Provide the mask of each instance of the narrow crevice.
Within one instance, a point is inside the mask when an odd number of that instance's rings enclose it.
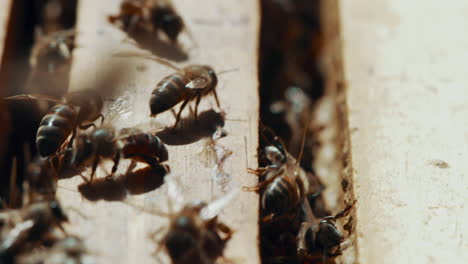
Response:
[[[32,71],[29,61],[33,47],[38,38],[38,32],[44,35],[58,31],[73,28],[75,24],[77,0],[13,0],[11,10],[10,21],[8,22],[4,53],[1,64],[0,73],[0,83],[2,87],[2,96],[10,96],[28,92],[27,83]],[[0,197],[8,202],[11,168],[14,158],[17,163],[17,182],[18,190],[21,189],[22,178],[24,174],[27,160],[33,158],[36,154],[35,141],[36,133],[43,111],[36,102],[15,100],[5,102],[5,106],[8,116],[4,117],[8,131],[5,149],[0,158],[0,170],[5,172],[0,178]]]
[[[282,140],[286,149],[294,158],[298,158],[302,144],[303,134],[305,130],[304,150],[300,163],[306,173],[310,186],[322,186],[324,190],[308,199],[315,218],[319,219],[326,216],[335,214],[354,202],[349,176],[350,171],[345,98],[344,93],[345,87],[342,76],[338,8],[336,1],[308,0],[261,0],[261,12],[262,10],[259,69],[261,111],[260,112],[261,128],[268,127]],[[260,208],[260,230],[262,263],[316,263],[310,258],[298,257],[298,245],[297,240],[300,226],[304,221],[301,210],[304,204],[286,214],[297,216],[288,216],[286,221],[264,221],[266,212]],[[350,245],[352,226],[352,216],[336,222],[343,234],[343,241]],[[352,246],[342,251],[345,257],[329,258],[327,263],[352,263],[354,254]],[[259,167],[271,165],[265,157],[265,147],[271,143],[262,139],[262,129],[260,129]],[[318,264],[322,261],[319,256]]]

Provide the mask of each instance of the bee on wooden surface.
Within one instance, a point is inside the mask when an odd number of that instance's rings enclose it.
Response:
[[[27,165],[26,171],[25,184],[28,188],[24,188],[28,200],[23,202],[27,204],[31,202],[36,202],[46,200],[54,199],[57,186],[58,175],[57,174],[58,165],[58,161],[57,157],[52,160],[44,158],[38,157],[32,162]]]
[[[256,174],[264,178],[264,181],[252,188],[243,188],[249,191],[257,191],[264,188],[261,198],[261,204],[263,213],[268,217],[274,217],[288,212],[296,208],[310,192],[310,184],[307,173],[302,169],[298,163],[302,154],[302,150],[297,160],[285,150],[284,145],[277,136],[273,136],[272,142],[263,149],[265,159],[269,161],[270,165],[253,170],[249,169],[250,173]],[[265,138],[267,134],[274,135],[271,130],[264,128],[263,133]]]
[[[75,40],[75,32],[74,28],[69,30],[62,30],[39,38],[33,46],[30,59],[30,64],[32,68],[38,71],[51,73],[56,71],[63,66],[69,64],[71,60],[72,52],[75,46],[74,42]]]
[[[86,129],[95,125],[93,122],[100,117],[103,119],[101,112],[103,105],[103,99],[93,90],[84,90],[80,91],[67,93],[62,101],[45,95],[24,94],[9,97],[6,99],[24,100],[44,100],[56,103],[41,120],[36,138],[36,144],[39,154],[43,157],[49,157],[56,153],[60,150],[71,133],[71,137],[68,141],[68,145],[70,146],[75,136],[77,128]]]
[[[1,240],[0,245],[0,262],[10,260],[14,256],[25,246],[27,242],[32,242],[41,240],[43,236],[56,227],[65,232],[61,224],[68,221],[67,215],[65,214],[57,200],[53,200],[30,204],[20,209],[14,210],[5,210],[0,213],[0,222],[2,223],[2,227],[0,235]]]
[[[212,67],[208,65],[190,65],[183,68],[178,67],[165,60],[152,56],[146,56],[138,53],[126,52],[121,53],[117,53],[116,56],[126,57],[131,56],[136,56],[156,61],[171,68],[178,71],[162,79],[156,86],[152,93],[149,104],[152,118],[153,117],[172,108],[179,103],[182,102],[179,110],[176,116],[176,121],[173,127],[175,129],[180,119],[181,113],[188,103],[195,100],[195,105],[194,114],[195,120],[198,120],[198,107],[202,97],[212,93],[215,99],[218,109],[220,105],[216,90],[218,79],[217,75]],[[230,71],[219,72],[218,75]]]
[[[298,252],[300,257],[306,259],[313,259],[322,258],[322,263],[327,263],[327,258],[337,256],[341,254],[341,245],[344,239],[342,234],[336,225],[336,220],[347,216],[356,203],[355,201],[343,210],[339,212],[334,216],[328,216],[321,219],[317,219],[312,212],[309,201],[305,198],[302,207],[305,217],[304,223],[301,226],[297,239],[298,243]]]
[[[125,0],[121,3],[119,15],[109,16],[108,21],[122,28],[124,31],[129,33],[137,28],[143,29],[148,32],[156,34],[158,31],[162,31],[168,38],[172,42],[176,42],[179,35],[185,27],[183,20],[178,14],[170,0]]]
[[[168,232],[165,235],[160,243],[164,246],[173,263],[180,264],[188,263],[207,264],[215,263],[216,259],[222,256],[225,246],[232,236],[233,232],[227,225],[221,222],[215,217],[208,219],[202,218],[202,211],[209,205],[205,202],[195,202],[185,206],[182,210],[170,217],[171,220]]]
[[[90,181],[92,181],[98,165],[102,159],[112,159],[114,163],[110,177],[116,172],[121,158],[130,159],[133,161],[146,163],[154,169],[163,162],[168,160],[168,152],[165,146],[158,137],[150,133],[146,133],[136,129],[124,129],[120,130],[118,136],[113,128],[105,127],[101,127],[95,129],[89,133],[79,135],[75,143],[71,156],[70,165],[74,167],[78,167],[92,162],[92,171]],[[167,171],[170,169],[165,167]]]
[[[171,176],[166,176],[165,181],[167,187],[168,205],[169,213],[147,211],[147,208],[140,208],[144,211],[160,216],[169,218],[170,223],[168,228],[161,228],[150,234],[150,238],[159,242],[154,255],[156,255],[164,248],[174,264],[212,264],[217,263],[217,260],[223,257],[223,252],[234,232],[229,226],[218,220],[218,216],[221,210],[235,198],[239,191],[235,190],[231,191],[224,196],[209,203],[202,201],[185,202],[183,192],[180,190],[175,178]]]
[[[68,91],[72,56],[72,52],[75,47],[75,32],[72,28],[71,30],[64,30],[52,33],[45,36],[38,36],[32,49],[30,60],[31,69],[26,84],[26,92],[36,94],[36,93],[43,94],[59,98],[63,96]],[[46,108],[42,107],[43,103],[39,103],[39,107]]]
[[[89,253],[85,246],[83,241],[78,237],[69,235],[65,237],[60,239],[56,240],[51,248],[40,248],[32,251],[26,252],[20,255],[15,258],[15,263],[20,264],[40,264],[44,263],[51,264],[74,263],[83,263],[84,254]]]

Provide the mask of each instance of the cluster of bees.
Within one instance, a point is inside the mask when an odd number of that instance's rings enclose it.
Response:
[[[313,115],[317,110],[316,106],[327,92],[325,88],[325,74],[322,67],[324,40],[321,23],[321,14],[324,10],[321,5],[322,0],[288,0],[280,1],[262,0],[262,21],[260,45],[260,69],[261,119],[264,126],[260,132],[260,146],[259,154],[261,167],[251,172],[259,175],[261,183],[255,189],[261,196],[260,243],[262,259],[266,263],[335,263],[334,258],[350,245],[350,241],[346,239],[352,227],[346,225],[344,233],[336,220],[349,216],[355,202],[351,202],[341,211],[334,215],[328,210],[324,194],[325,187],[316,173],[313,162],[319,149],[325,147],[318,134],[330,129],[315,121]],[[274,132],[265,127],[274,128]]]
[[[91,168],[90,178],[84,178],[89,185],[93,183],[96,170],[104,160],[112,160],[113,166],[108,179],[115,174],[122,159],[145,164],[149,170],[171,171],[167,163],[169,156],[164,142],[153,133],[133,128],[116,129],[105,122],[107,117],[102,114],[105,102],[98,91],[91,89],[65,93],[64,83],[49,83],[59,75],[68,75],[77,33],[71,28],[50,33],[38,40],[32,51],[31,58],[32,77],[27,86],[44,86],[41,82],[33,81],[38,76],[49,75],[48,91],[10,96],[6,100],[29,100],[45,102],[50,106],[41,119],[36,136],[36,148],[39,155],[34,161],[29,161],[25,174],[21,198],[16,197],[14,179],[9,197],[1,197],[0,226],[0,263],[82,263],[90,252],[79,237],[67,233],[62,224],[69,221],[67,215],[55,196],[58,179],[68,172]],[[341,245],[345,238],[336,225],[336,220],[349,214],[352,204],[334,216],[316,217],[317,206],[315,202],[321,194],[323,187],[313,173],[305,170],[300,164],[304,147],[306,132],[301,136],[300,152],[297,159],[287,151],[284,142],[270,129],[262,126],[260,156],[262,167],[248,171],[259,176],[260,182],[257,186],[245,187],[244,191],[255,191],[260,193],[261,214],[260,218],[262,257],[266,263],[327,263],[327,259],[341,254]],[[211,203],[195,202],[187,204],[174,213],[168,215],[170,222],[167,233],[159,240],[157,248],[164,248],[173,263],[216,263],[233,234],[233,230],[218,219],[216,213],[209,213]],[[216,91],[219,73],[207,65],[191,65],[180,68],[167,61],[155,56],[150,58],[176,71],[158,82],[148,100],[152,117],[172,109],[180,103],[172,130],[177,129],[183,109],[191,102],[195,103],[193,118],[198,120],[198,106],[203,97],[212,94],[219,109],[220,105]],[[130,35],[135,29],[151,35],[164,35],[168,42],[177,45],[178,36],[187,29],[182,19],[168,0],[123,0],[118,14],[109,16],[108,21]],[[14,201],[20,199],[20,209],[13,209]],[[14,165],[9,179],[17,178]],[[119,54],[125,56],[132,56],[135,54]]]

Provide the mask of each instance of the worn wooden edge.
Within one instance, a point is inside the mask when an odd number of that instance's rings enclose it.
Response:
[[[226,114],[225,128],[229,135],[218,141],[213,150],[206,146],[208,141],[203,139],[188,145],[168,145],[171,174],[178,181],[186,202],[196,199],[211,201],[243,186],[254,186],[257,182],[256,176],[248,174],[246,168],[257,166],[256,152],[258,144],[258,95],[257,58],[259,22],[259,1],[241,0],[220,1],[204,0],[200,1],[174,1],[175,5],[185,20],[198,46],[194,47],[186,35],[182,35],[182,48],[189,52],[189,60],[179,64],[201,63],[213,65],[218,71],[235,68],[239,70],[219,76],[218,93],[222,107]],[[129,103],[128,115],[120,115],[111,123],[118,128],[136,126],[154,132],[173,124],[174,119],[171,113],[160,114],[155,121],[150,119],[148,101],[152,90],[157,82],[173,71],[159,64],[138,58],[116,58],[111,55],[119,51],[135,51],[135,47],[123,41],[126,36],[106,21],[106,15],[118,13],[119,1],[109,0],[105,1],[81,0],[78,7],[77,40],[79,48],[74,51],[70,90],[74,91],[85,88],[96,87],[105,98],[125,98]],[[58,197],[66,207],[76,208],[84,214],[84,218],[70,210],[71,221],[66,230],[83,237],[98,263],[153,263],[158,261],[151,255],[158,243],[147,236],[160,227],[167,226],[167,219],[148,213],[153,209],[166,210],[167,185],[143,194],[126,196],[126,202],[98,200],[92,203],[75,190],[84,181],[79,177],[59,181]],[[233,228],[235,232],[225,251],[225,256],[235,263],[259,263],[258,240],[258,194],[240,191],[236,198],[223,209],[218,218]],[[232,152],[221,168],[214,164],[213,158],[223,153],[223,149]],[[201,104],[201,113],[216,106],[209,95]],[[125,171],[128,162],[122,161],[118,173]],[[98,170],[97,177],[104,178],[103,172]],[[147,208],[142,210],[128,204]],[[110,114],[107,108],[103,113]]]
[[[340,0],[340,10],[343,41],[344,71],[348,86],[346,96],[349,109],[349,125],[351,132],[351,160],[353,167],[351,180],[359,203],[356,209],[356,226],[358,254],[357,263],[468,263],[468,231],[466,201],[468,197],[467,158],[467,111],[466,88],[467,84],[466,71],[468,37],[466,31],[468,3],[464,1],[452,1],[448,2],[387,0],[374,1],[364,0]]]
[[[5,50],[8,45],[8,29],[10,28],[12,12],[13,2],[12,0],[1,0],[0,3],[1,8],[0,9],[0,97],[4,97],[8,94],[9,88],[7,80],[1,73],[8,61],[8,57],[5,53]],[[0,132],[0,158],[3,159],[6,147],[6,143],[8,140],[8,133],[10,125],[9,115],[5,104],[3,100],[0,100],[0,117],[1,121]]]

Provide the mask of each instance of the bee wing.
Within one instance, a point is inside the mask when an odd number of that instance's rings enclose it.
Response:
[[[37,94],[21,94],[19,95],[11,96],[4,99],[9,100],[42,100],[51,102],[56,103],[63,103],[63,100],[58,99],[47,95]]]
[[[218,199],[213,201],[206,206],[201,210],[200,215],[202,219],[207,220],[211,219],[217,216],[226,205],[230,203],[239,193],[239,189],[237,188],[236,188],[224,196]]]
[[[23,222],[16,225],[15,226],[7,235],[0,245],[0,252],[7,250],[13,246],[20,239],[27,235],[28,231],[30,231],[34,225],[34,221],[30,220],[28,220]]]
[[[175,175],[167,175],[164,180],[167,185],[168,202],[169,210],[172,212],[177,212],[183,209],[185,199],[181,187],[181,183],[173,176]]]
[[[107,100],[105,101],[111,101],[108,107],[104,108],[106,109],[104,114],[106,123],[109,124],[116,123],[113,121],[120,120],[125,120],[130,118],[133,112],[134,103],[132,99],[135,97],[131,95],[130,92],[124,92],[122,95],[115,99]]]
[[[200,77],[194,79],[185,85],[186,88],[193,89],[201,89],[206,87],[209,83],[209,82],[206,78]]]

